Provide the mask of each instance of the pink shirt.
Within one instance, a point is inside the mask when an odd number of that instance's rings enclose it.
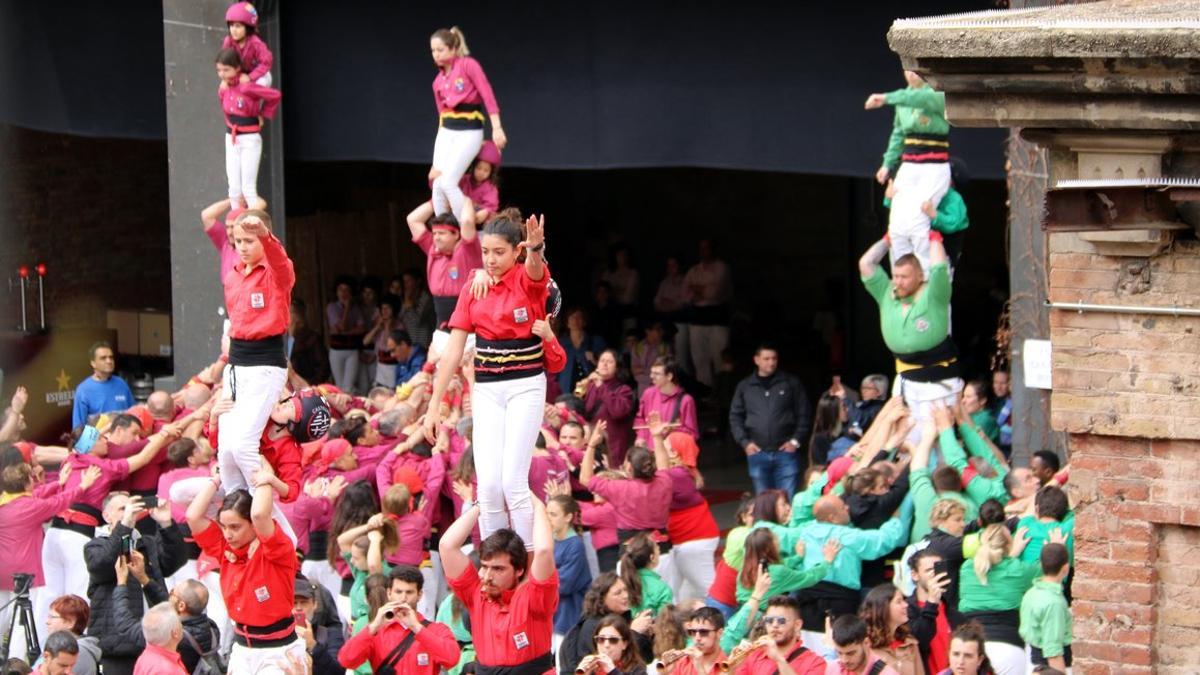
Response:
[[[161,647],[151,644],[146,644],[145,649],[136,661],[133,671],[133,675],[189,675],[177,651],[169,651]]]
[[[157,495],[160,502],[170,501],[170,489],[175,483],[185,479],[211,476],[211,466],[196,468],[185,467],[172,469],[160,475],[158,482]],[[172,519],[177,523],[186,523],[186,511],[188,505],[171,502]]]
[[[243,41],[241,47],[227,34],[222,45],[223,49],[234,49],[238,51],[241,60],[243,72],[247,74],[251,81],[257,81],[269,72],[273,64],[273,55],[266,43],[256,34],[250,34]]]
[[[439,494],[446,479],[446,461],[438,454],[426,460],[411,453],[398,454],[389,451],[376,468],[376,483],[381,501],[385,498],[387,492],[394,483],[393,478],[396,469],[406,466],[413,469],[423,481],[422,496],[419,511],[430,525],[438,520]]]
[[[132,473],[118,488],[133,492],[152,492],[157,488],[159,479],[162,473],[173,468],[167,456],[168,444],[164,444],[152,460],[144,467]],[[109,445],[108,459],[126,459],[135,455],[142,451],[148,443],[150,439],[140,439],[126,445]]]
[[[496,185],[489,180],[479,184],[475,184],[469,171],[460,182],[460,188],[472,202],[476,210],[485,209],[494,215],[499,208],[499,194]],[[478,225],[482,228],[482,222]]]
[[[642,394],[637,414],[634,421],[634,426],[645,426],[651,414],[657,411],[663,421],[676,421],[679,426],[674,429],[688,434],[698,440],[699,436],[695,401],[693,397],[677,386],[675,392],[669,395],[665,394],[657,387],[650,387]],[[650,447],[651,435],[648,429],[638,429],[637,438],[645,442]],[[678,404],[678,417],[674,416]]]
[[[565,460],[554,451],[544,457],[536,454],[531,458],[529,477],[529,486],[532,492],[537,496],[540,501],[546,502],[545,484],[547,480],[563,481],[569,478],[569,468]]]
[[[279,503],[280,509],[284,514],[297,537],[296,546],[297,550],[307,553],[309,550],[310,532],[315,531],[327,530],[332,514],[332,503],[327,497],[313,498],[306,493],[302,492],[295,501],[288,503]]]
[[[5,493],[0,501],[6,500],[0,506],[0,550],[5,552],[0,558],[0,591],[13,591],[13,574],[17,572],[32,573],[34,577],[33,587],[45,586],[41,555],[44,536],[43,524],[79,498],[80,491],[76,480],[76,486],[49,496],[41,497],[26,494],[14,497]]]
[[[609,502],[600,504],[580,501],[579,505],[581,509],[581,523],[591,531],[593,547],[598,550],[618,545],[619,541],[617,530],[615,510]]]
[[[72,469],[64,488],[69,490],[80,486],[83,472],[90,466],[98,466],[101,471],[101,476],[87,489],[82,492],[74,501],[91,506],[98,511],[102,509],[103,500],[113,488],[116,482],[123,480],[129,476],[129,462],[125,459],[108,459],[96,457],[92,455],[73,452],[68,455],[66,462],[70,463]]]
[[[469,241],[460,239],[452,253],[447,255],[439,252],[433,244],[433,234],[427,230],[414,240],[427,257],[427,280],[431,295],[446,297],[452,296],[457,297],[465,285],[469,282],[472,270],[483,268],[480,239],[478,236]]]
[[[657,471],[653,479],[647,481],[632,479],[614,479],[596,476],[590,480],[588,487],[592,492],[603,497],[615,509],[617,528],[628,530],[666,529],[668,521],[673,491],[673,482],[668,471]]]
[[[395,521],[399,537],[400,544],[396,551],[387,556],[387,561],[393,565],[404,565],[419,566],[425,558],[428,550],[426,543],[431,531],[431,523],[420,510],[403,515]],[[429,502],[435,500],[423,500]]]
[[[229,242],[225,226],[221,220],[204,230],[219,252],[220,260],[220,280],[224,279],[239,259],[236,250]]]
[[[825,671],[825,675],[856,675],[856,671],[851,671],[842,667],[839,661],[835,660],[828,662]],[[868,659],[864,669],[860,672],[866,673],[870,672],[875,663],[881,660],[881,659],[868,652]],[[895,669],[888,665],[884,665],[878,675],[899,675]]]
[[[222,111],[226,116],[253,117],[263,116],[269,119],[273,118],[281,98],[280,92],[275,89],[258,85],[252,81],[248,83],[239,83],[217,91]]]
[[[465,56],[455,58],[451,63],[450,68],[444,72],[440,67],[432,85],[438,113],[452,112],[459,104],[477,105],[482,103],[490,115],[499,114],[500,110],[489,82],[480,64],[473,58]]]

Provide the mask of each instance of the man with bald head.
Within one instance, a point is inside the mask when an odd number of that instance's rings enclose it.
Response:
[[[204,584],[195,579],[186,579],[175,586],[170,593],[169,602],[181,621],[183,630],[193,639],[184,638],[178,647],[178,652],[188,673],[194,672],[201,653],[210,651],[219,641],[220,632],[215,622],[207,616],[206,611],[210,595]],[[195,641],[194,647],[191,640]]]
[[[146,406],[155,421],[165,424],[174,421],[175,417],[175,405],[170,393],[162,390],[158,390],[151,393],[146,402]]]
[[[827,540],[834,539],[841,543],[843,549],[830,566],[830,570],[821,582],[798,592],[801,608],[802,630],[805,646],[829,660],[836,656],[823,639],[826,616],[837,616],[856,613],[860,601],[862,561],[878,559],[907,542],[912,516],[912,499],[906,496],[898,513],[876,530],[861,530],[850,525],[850,511],[845,501],[838,495],[832,493],[818,499],[813,508],[814,520],[800,526],[801,539],[805,546],[805,569],[823,561],[822,548]]]
[[[188,675],[177,651],[177,647],[182,639],[183,631],[181,623],[169,603],[161,603],[149,609],[142,620],[142,630],[146,646],[134,667],[133,675]]]

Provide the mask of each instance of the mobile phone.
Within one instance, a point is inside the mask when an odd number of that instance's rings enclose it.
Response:
[[[294,620],[297,626],[307,628],[308,626],[308,622],[306,614],[302,611],[294,611]]]
[[[123,535],[121,538],[121,555],[127,559],[131,558],[134,547],[134,543],[131,535]]]
[[[159,503],[158,495],[154,494],[152,495],[146,495],[142,497],[143,506],[147,509],[153,509],[157,507]]]
[[[764,573],[769,571],[769,565],[768,561],[764,559],[759,561],[760,569]]]
[[[933,566],[934,576],[936,577],[942,574],[949,574],[949,563],[944,560],[935,561]]]

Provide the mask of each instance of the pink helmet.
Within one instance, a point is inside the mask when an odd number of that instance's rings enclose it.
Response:
[[[478,154],[476,159],[486,161],[495,168],[499,167],[501,163],[501,154],[499,148],[490,140],[484,142]]]
[[[258,22],[258,13],[254,6],[249,2],[237,2],[228,8],[225,19],[227,23],[239,22],[251,27],[256,27]]]

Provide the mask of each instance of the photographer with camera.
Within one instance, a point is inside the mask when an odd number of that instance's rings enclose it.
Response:
[[[101,534],[86,544],[84,552],[90,577],[88,591],[92,612],[88,633],[100,637],[103,670],[106,675],[130,675],[139,654],[145,645],[140,622],[143,615],[143,595],[148,606],[169,601],[165,578],[180,568],[188,559],[182,534],[172,519],[169,503],[158,504],[148,512],[158,527],[151,535],[136,531],[138,517],[146,511],[143,497],[115,491],[104,500],[102,516],[109,529],[109,534]]]
[[[442,669],[450,669],[458,663],[461,650],[449,627],[444,624],[426,620],[415,608],[421,598],[424,579],[419,569],[402,564],[391,570],[387,604],[383,605],[369,624],[345,643],[338,656],[340,664],[346,668],[356,668],[368,660],[374,672],[392,674],[402,672],[415,675],[434,675]]]

